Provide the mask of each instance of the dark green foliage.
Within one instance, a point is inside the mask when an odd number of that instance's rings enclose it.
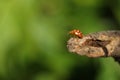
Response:
[[[114,0],[113,2],[109,2],[109,0],[1,0],[0,3],[0,80],[118,80],[120,79],[119,74],[120,76],[120,66],[111,59],[92,59],[84,57],[79,56],[68,52],[66,46],[66,42],[69,37],[68,32],[72,29],[80,29],[85,34],[91,32],[95,32],[103,30],[114,29],[119,29],[120,21],[120,1],[118,0]]]

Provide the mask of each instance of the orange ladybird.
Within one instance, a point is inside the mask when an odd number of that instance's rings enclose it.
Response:
[[[69,34],[76,36],[79,38],[82,38],[83,36],[82,32],[79,30],[75,29],[71,31],[70,30]]]

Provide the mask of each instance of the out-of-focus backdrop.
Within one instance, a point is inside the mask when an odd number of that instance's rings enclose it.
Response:
[[[66,43],[69,38],[68,32],[73,29],[79,29],[85,34],[93,32],[101,31],[106,30],[114,30],[112,29],[119,30],[120,28],[120,0],[0,0],[0,80],[120,80],[120,65],[119,65],[111,58],[104,58],[94,59],[83,56],[81,56],[71,53],[69,53],[66,47]]]

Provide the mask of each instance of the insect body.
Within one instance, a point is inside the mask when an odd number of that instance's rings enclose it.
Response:
[[[78,38],[82,38],[83,36],[82,32],[79,30],[75,29],[71,31],[68,33],[74,36],[77,36]]]

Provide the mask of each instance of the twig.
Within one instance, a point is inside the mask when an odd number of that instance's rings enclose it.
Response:
[[[120,31],[115,30],[113,31],[105,31],[93,33],[86,35],[81,38],[80,38],[76,36],[71,37],[68,41],[67,43],[67,47],[69,51],[69,52],[73,52],[78,54],[81,55],[86,55],[86,56],[95,58],[98,57],[112,57],[117,61],[120,63]]]

